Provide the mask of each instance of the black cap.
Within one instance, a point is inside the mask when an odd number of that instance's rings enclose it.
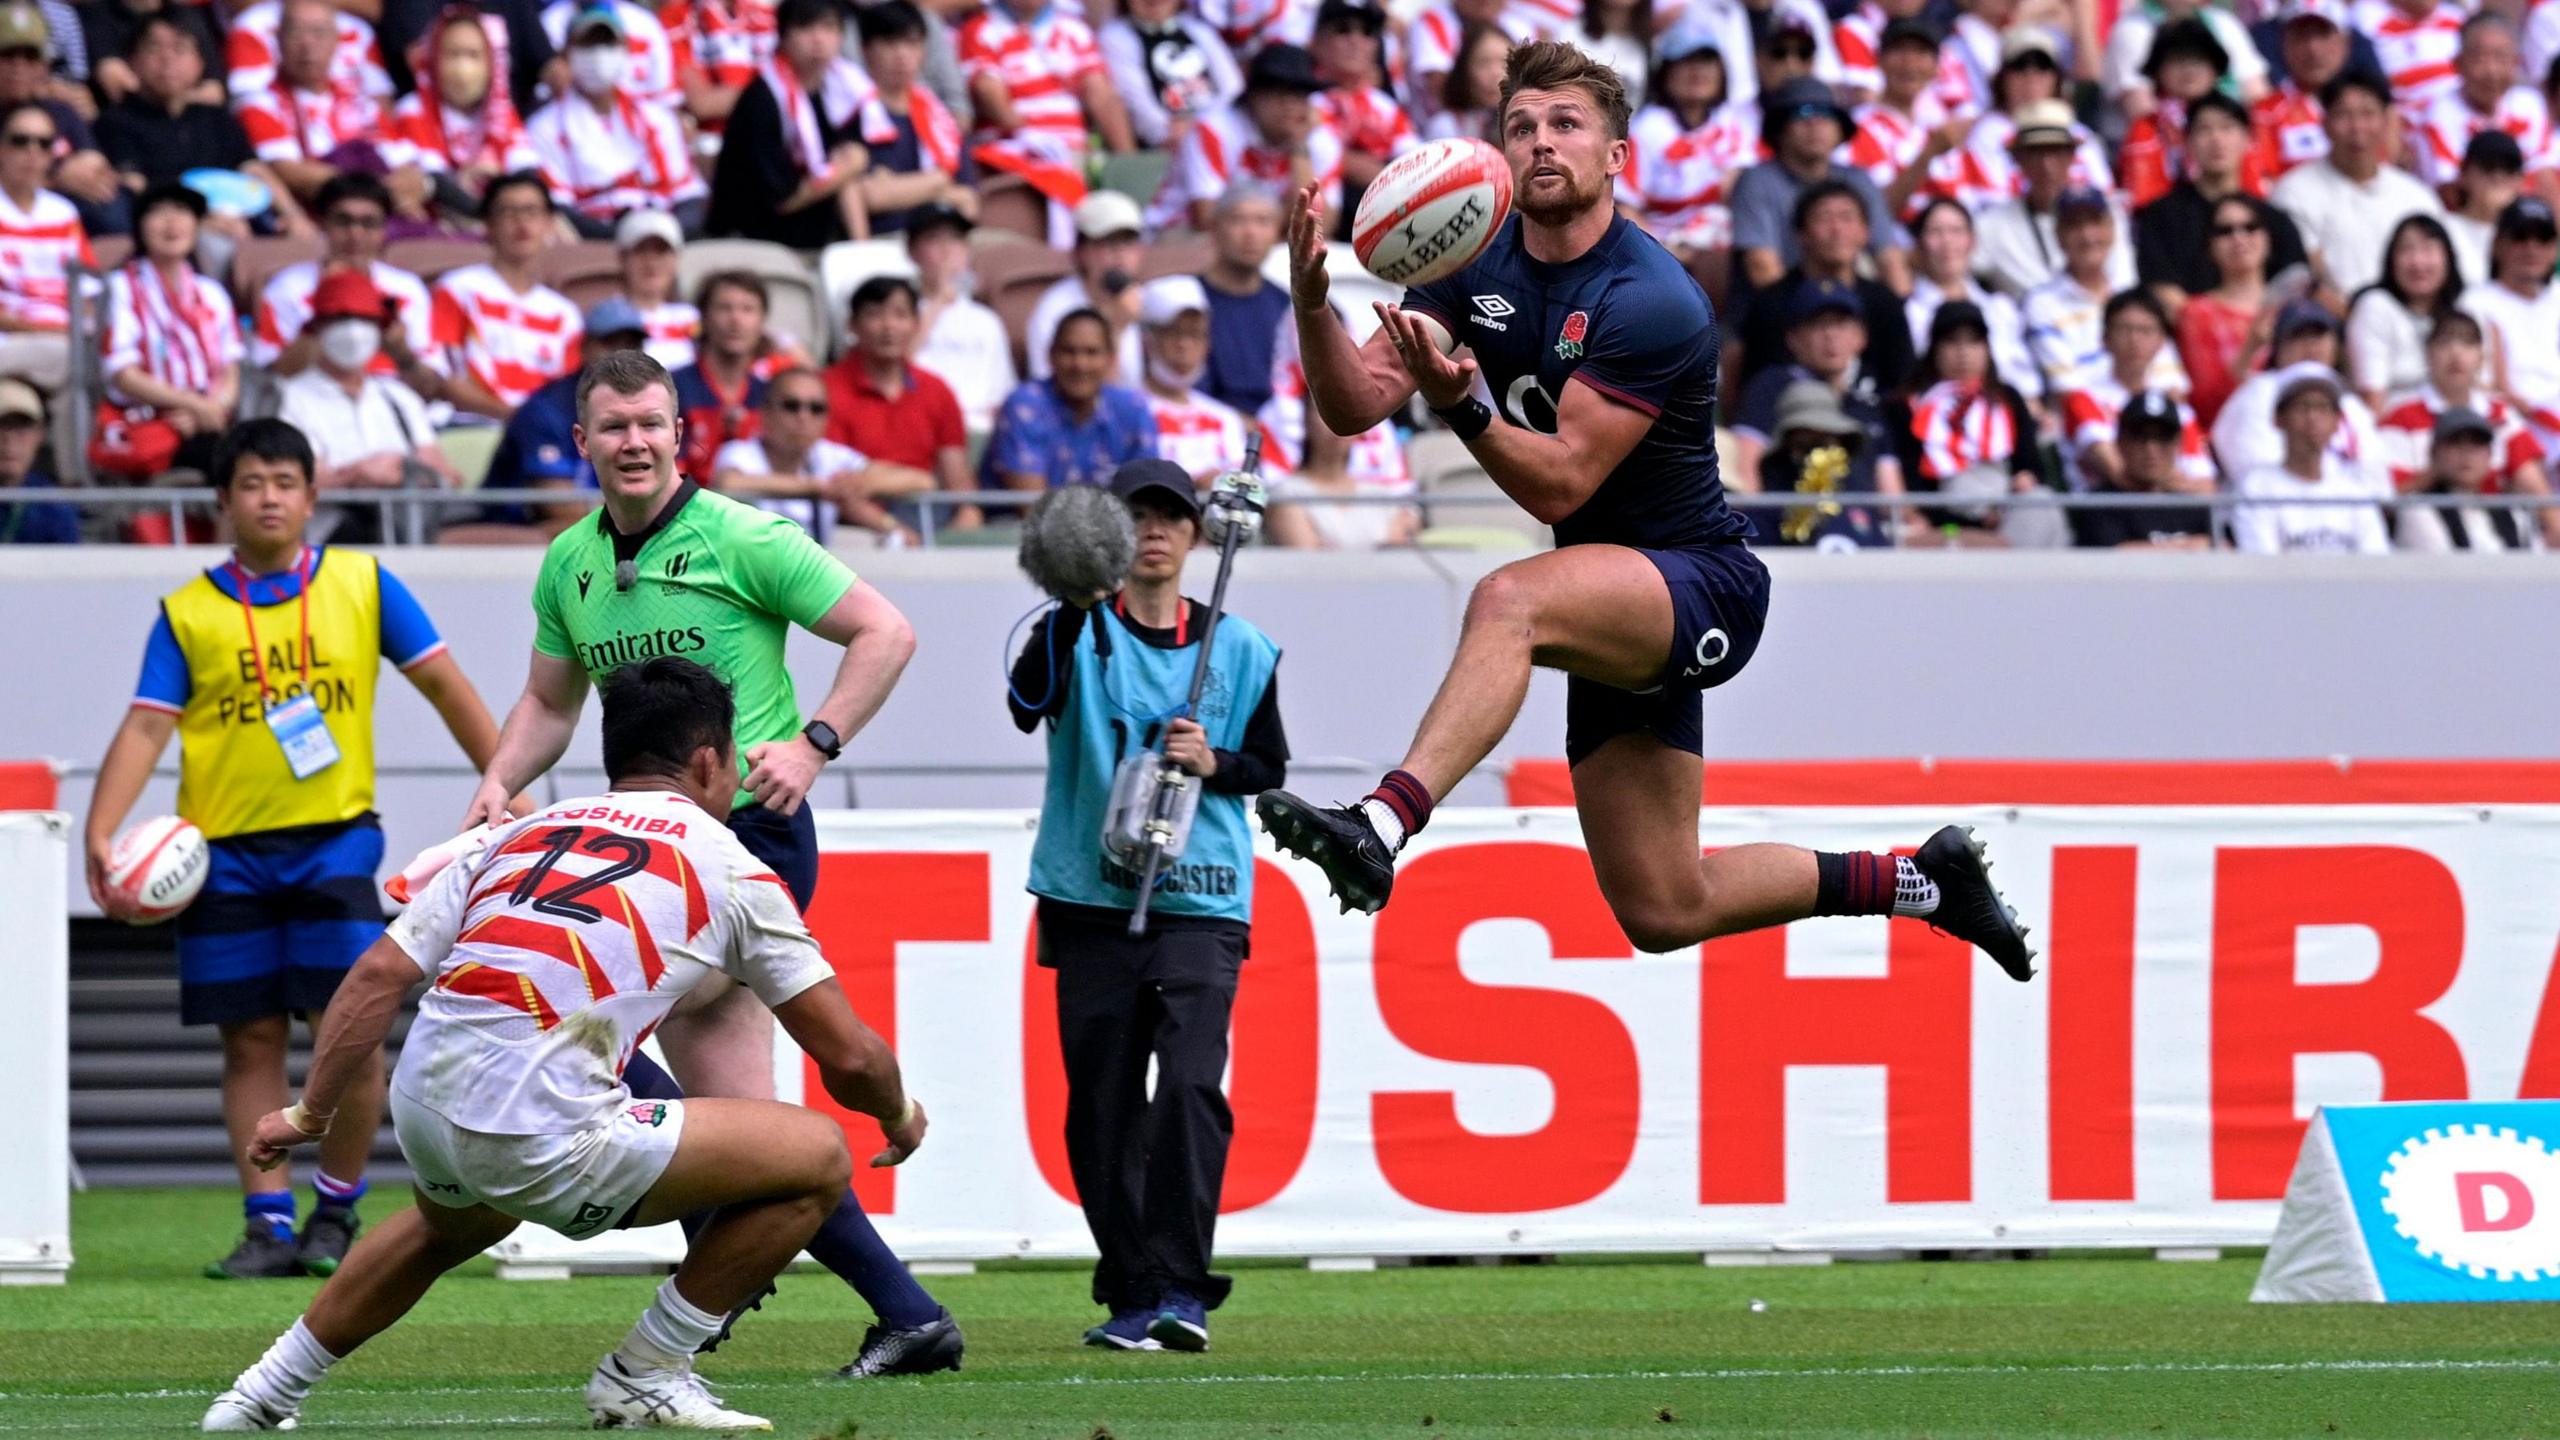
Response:
[[[1310,53],[1302,47],[1284,43],[1268,44],[1256,52],[1247,69],[1245,87],[1247,93],[1266,90],[1286,90],[1308,95],[1319,93],[1326,88],[1317,77]]]
[[[1388,19],[1383,8],[1370,0],[1323,0],[1315,18],[1315,29],[1319,31],[1338,26],[1357,27],[1372,35],[1382,34]]]
[[[1837,314],[1862,319],[1865,312],[1857,294],[1849,285],[1839,281],[1824,279],[1806,279],[1798,286],[1789,306],[1788,325],[1792,328],[1825,316]]]
[[[2524,167],[2524,155],[2516,138],[2504,130],[2488,129],[2470,138],[2461,159],[2462,168],[2474,168],[2503,173],[2521,173]]]
[[[136,223],[153,210],[165,205],[172,205],[188,210],[199,222],[208,215],[207,199],[198,191],[178,181],[164,181],[148,187],[136,199],[131,212]]]
[[[2156,31],[2143,67],[2144,77],[2156,80],[2158,69],[2169,59],[2182,56],[2204,60],[2220,74],[2230,70],[2230,55],[2206,22],[2197,16],[2191,15],[2162,24]]]
[[[2184,433],[2184,419],[2177,402],[2165,393],[2154,390],[2146,390],[2130,396],[2119,415],[2117,430],[2120,439],[2137,435],[2174,440]]]
[[[2336,315],[2318,301],[2307,297],[2298,297],[2286,303],[2279,311],[2275,327],[2275,338],[2280,341],[2315,332],[2340,333],[2341,327]]]
[[[910,241],[935,228],[949,228],[964,236],[974,231],[975,222],[954,208],[940,203],[929,203],[916,207],[908,212],[905,228],[907,237]]]
[[[1943,44],[1939,28],[1917,17],[1909,17],[1890,21],[1881,32],[1877,48],[1879,53],[1905,45],[1921,47],[1936,51]]]
[[[1112,492],[1126,501],[1135,499],[1141,492],[1161,492],[1175,500],[1190,517],[1197,520],[1201,514],[1194,478],[1177,463],[1159,458],[1148,457],[1127,461],[1114,472],[1111,483]]]
[[[2495,235],[2502,238],[2524,238],[2549,239],[2560,232],[2560,222],[2556,222],[2552,206],[2537,197],[2523,196],[2511,202],[2500,214],[2496,223]]]
[[[1964,331],[1988,339],[1989,325],[1984,311],[1974,301],[1954,300],[1941,304],[1932,319],[1929,332],[1929,345],[1934,346],[1951,333]]]

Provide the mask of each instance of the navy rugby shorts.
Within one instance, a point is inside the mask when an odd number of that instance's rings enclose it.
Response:
[[[1634,548],[1659,570],[1670,592],[1674,617],[1672,642],[1659,685],[1637,693],[1577,677],[1567,677],[1567,763],[1576,765],[1614,737],[1629,733],[1648,733],[1668,747],[1702,755],[1702,694],[1739,674],[1755,654],[1762,635],[1770,597],[1770,573],[1746,545],[1735,543],[1680,549]]]

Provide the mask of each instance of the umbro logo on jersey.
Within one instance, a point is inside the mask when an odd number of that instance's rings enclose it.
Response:
[[[1516,307],[1504,296],[1497,294],[1481,294],[1470,297],[1477,313],[1469,316],[1470,322],[1497,332],[1504,332],[1508,329],[1501,318],[1516,313]]]
[[[594,573],[590,571],[580,571],[576,581],[581,602],[587,597]]]
[[[665,573],[670,578],[679,577],[687,573],[689,568],[690,552],[680,552],[668,562]]]

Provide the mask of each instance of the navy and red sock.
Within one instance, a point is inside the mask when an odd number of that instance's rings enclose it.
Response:
[[[1873,852],[1816,852],[1817,892],[1813,914],[1824,916],[1861,915],[1895,915],[1924,917],[1935,912],[1940,898],[1937,884],[1921,873],[1909,857]]]
[[[1430,790],[1416,777],[1401,768],[1389,772],[1361,803],[1373,827],[1391,852],[1400,850],[1405,841],[1428,824],[1435,802]]]

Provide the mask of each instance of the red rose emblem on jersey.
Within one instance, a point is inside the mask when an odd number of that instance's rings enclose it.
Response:
[[[1567,316],[1561,329],[1559,341],[1555,348],[1559,358],[1570,359],[1579,357],[1583,352],[1583,344],[1588,329],[1589,317],[1586,311],[1576,310]]]

